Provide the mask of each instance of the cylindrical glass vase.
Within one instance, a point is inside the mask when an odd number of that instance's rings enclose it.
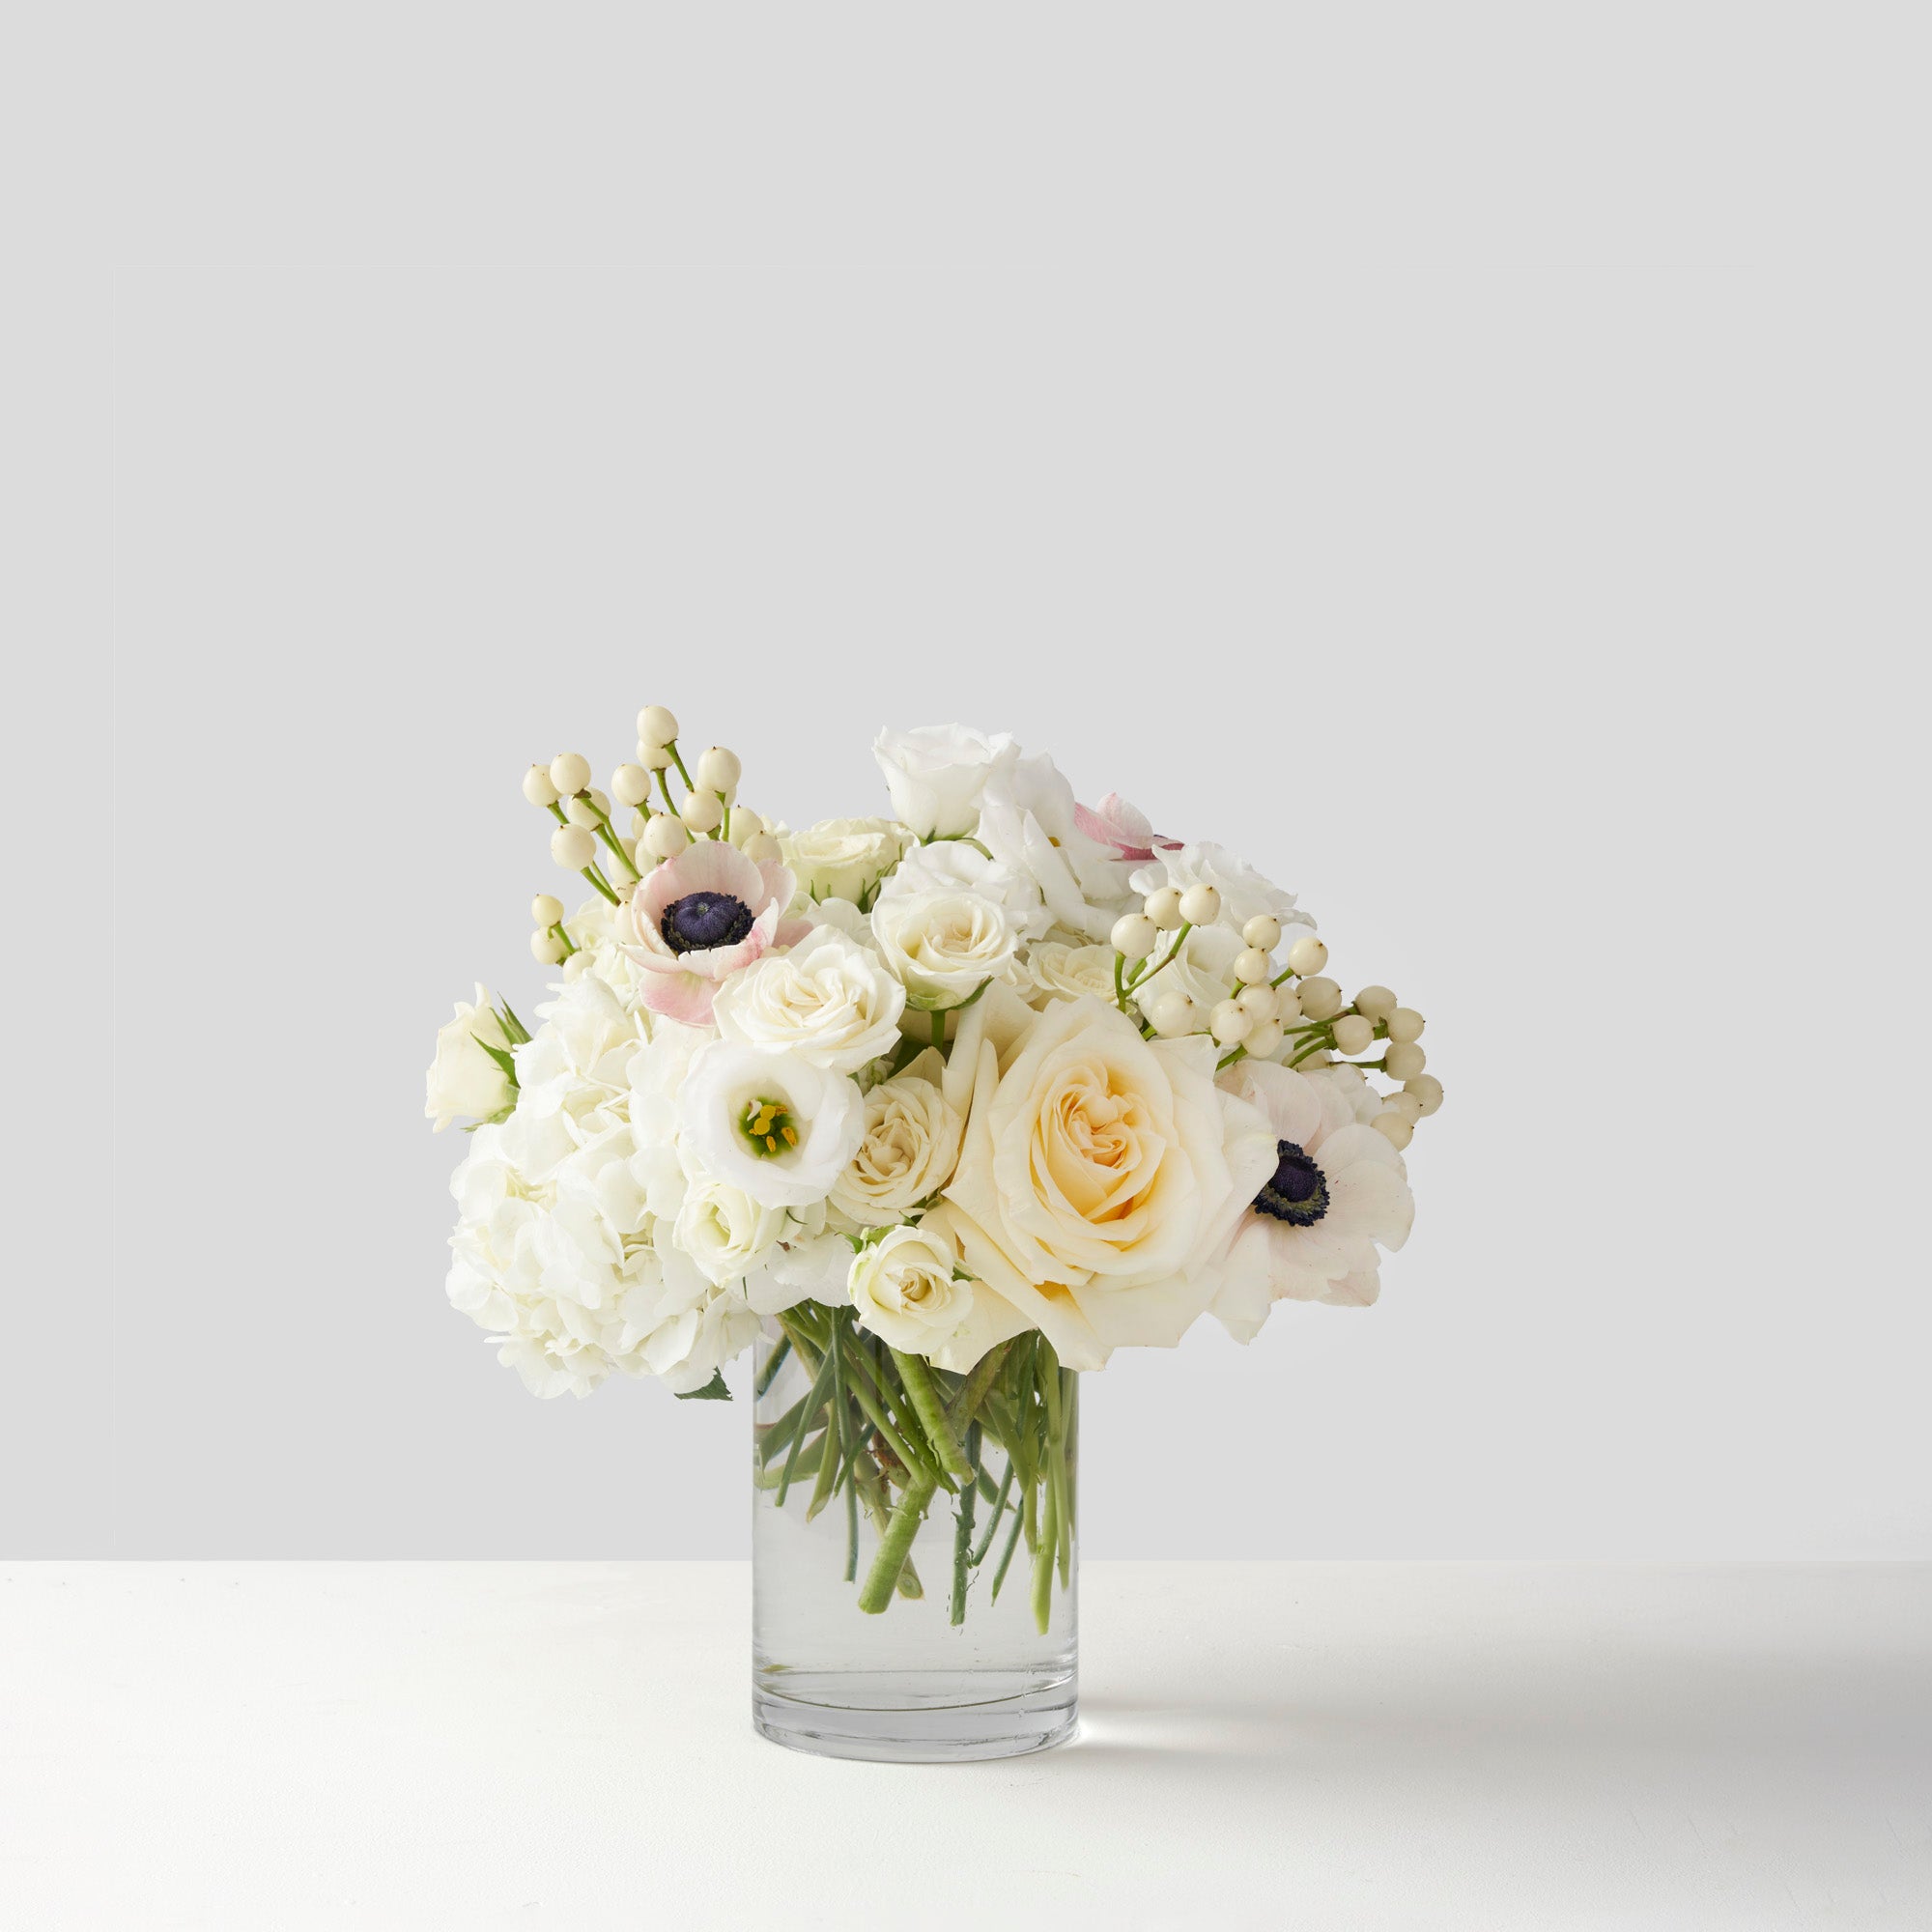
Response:
[[[875,1761],[934,1762],[1002,1757],[1045,1748],[1072,1735],[1077,1714],[1077,1375],[1061,1367],[1044,1337],[1033,1332],[1003,1345],[966,1377],[934,1369],[855,1325],[853,1311],[806,1302],[766,1322],[756,1350],[753,1464],[753,1721],[767,1739],[808,1752]]]

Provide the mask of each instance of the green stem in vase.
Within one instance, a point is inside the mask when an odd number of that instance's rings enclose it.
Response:
[[[888,1533],[892,1518],[892,1507],[880,1472],[870,1454],[862,1449],[853,1465],[857,1488],[867,1512],[882,1541]],[[910,1600],[918,1600],[923,1597],[923,1585],[912,1560],[908,1556],[896,1579],[897,1594]]]
[[[974,1472],[947,1417],[945,1406],[933,1382],[926,1361],[918,1355],[893,1349],[890,1354],[899,1374],[914,1413],[942,1469],[956,1483],[973,1481]]]
[[[937,1486],[938,1475],[924,1456],[912,1448],[899,1432],[868,1382],[874,1374],[862,1350],[854,1350],[847,1360],[861,1371],[850,1379],[851,1391],[860,1406],[894,1455],[914,1474],[930,1474]]]
[[[764,1397],[792,1350],[790,1334],[782,1334],[778,1344],[757,1376],[753,1388],[754,1401]]]
[[[964,1624],[968,1572],[971,1554],[978,1486],[980,1431],[977,1423],[968,1426],[966,1453],[973,1466],[976,1479],[965,1484],[957,1499],[954,1529],[952,1582],[949,1620],[953,1626]]]
[[[937,1484],[929,1472],[913,1476],[895,1510],[857,1600],[859,1609],[866,1614],[881,1614],[888,1605]]]
[[[1025,1511],[1016,1507],[1013,1512],[1013,1521],[992,1582],[990,1601],[996,1605],[999,1593],[1014,1556],[1023,1525]]]
[[[844,1580],[850,1583],[856,1579],[858,1542],[858,1489],[853,1446],[851,1410],[845,1388],[842,1365],[843,1353],[841,1331],[835,1313],[833,1342],[829,1351],[833,1366],[833,1409],[838,1421],[839,1445],[846,1477],[844,1485],[847,1527],[847,1550]]]
[[[802,1419],[794,1430],[790,1449],[776,1498],[776,1507],[783,1508],[794,1474],[808,1424]],[[819,1364],[818,1371],[804,1406],[804,1415],[808,1418],[815,1417],[825,1403],[830,1384],[830,1351]]]
[[[1041,1635],[1046,1634],[1050,1622],[1052,1581],[1059,1540],[1057,1520],[1057,1495],[1053,1483],[1049,1479],[1035,1554],[1031,1595],[1032,1608],[1037,1629]]]
[[[842,1437],[836,1429],[836,1410],[829,1402],[825,1411],[825,1450],[822,1456],[812,1494],[807,1508],[806,1520],[811,1522],[830,1500],[842,1465]],[[828,1353],[827,1362],[837,1359]]]
[[[996,1533],[1014,1481],[1015,1466],[1009,1455],[1005,1472],[992,1502],[993,1513],[987,1521],[982,1538],[969,1560],[976,1569],[982,1564]]]
[[[948,1421],[955,1433],[965,1429],[977,1416],[1006,1359],[1010,1344],[1003,1343],[989,1350],[972,1370],[948,1409]]]

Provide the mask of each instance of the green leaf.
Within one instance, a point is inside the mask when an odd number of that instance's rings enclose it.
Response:
[[[512,1054],[507,1050],[494,1046],[472,1033],[472,1038],[492,1059],[505,1074],[514,1089],[519,1085]]]
[[[732,1400],[731,1395],[721,1370],[716,1370],[710,1382],[698,1389],[678,1394],[676,1400]]]
[[[507,1036],[514,1044],[528,1043],[532,1037],[505,1000],[502,1004],[501,1023]]]

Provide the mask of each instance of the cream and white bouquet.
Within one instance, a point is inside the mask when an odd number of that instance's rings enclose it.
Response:
[[[1118,794],[1084,807],[1049,757],[957,724],[878,734],[891,816],[827,819],[797,832],[739,802],[740,759],[716,746],[686,761],[669,711],[641,712],[637,753],[600,791],[574,752],[527,771],[525,795],[552,818],[551,855],[590,889],[574,912],[548,893],[534,899],[534,956],[561,972],[532,1029],[481,988],[438,1037],[427,1113],[471,1122],[447,1292],[539,1395],[589,1394],[611,1373],[657,1377],[677,1397],[726,1397],[722,1368],[772,1322],[780,1339],[759,1384],[792,1352],[810,1383],[759,1444],[767,1488],[810,1487],[814,1510],[844,1496],[856,1580],[860,1513],[880,1536],[860,1604],[876,1610],[907,1589],[905,1549],[936,1492],[995,1501],[980,1446],[993,1436],[1007,1454],[1000,1504],[1063,1579],[1069,1505],[1060,1465],[1079,1372],[1102,1370],[1121,1347],[1172,1347],[1205,1315],[1247,1341],[1281,1297],[1362,1306],[1378,1296],[1379,1251],[1402,1246],[1412,1215],[1403,1151],[1443,1092],[1425,1066],[1422,1016],[1375,984],[1347,997],[1296,898],[1214,842],[1164,836]],[[966,1512],[960,1573],[989,1549]]]

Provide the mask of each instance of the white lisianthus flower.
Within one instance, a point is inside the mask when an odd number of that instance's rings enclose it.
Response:
[[[1055,923],[1094,942],[1106,937],[1117,919],[1130,908],[1130,865],[1082,828],[1070,784],[1044,753],[1016,760],[991,775],[982,792],[977,836],[996,862],[1033,878]]]
[[[1219,923],[1236,931],[1259,914],[1271,914],[1283,923],[1282,952],[1299,936],[1315,931],[1315,922],[1307,913],[1296,910],[1294,895],[1275,886],[1256,869],[1209,840],[1159,852],[1154,861],[1132,871],[1129,883],[1132,891],[1144,896],[1170,885],[1182,892],[1199,883],[1213,886],[1221,896]]]
[[[903,895],[882,895],[871,915],[873,933],[888,970],[905,985],[910,1004],[925,1011],[960,1005],[992,979],[1007,977],[1014,963],[1022,933],[1009,913],[995,902],[971,892],[933,891]]]
[[[1148,1041],[1118,1008],[1086,998],[1053,1003],[1002,1055],[971,1013],[948,1067],[949,1088],[971,1067],[972,1098],[960,1161],[942,1203],[921,1226],[948,1225],[979,1285],[975,1317],[941,1365],[962,1370],[993,1344],[1025,1326],[1038,1326],[1071,1368],[1099,1369],[1117,1346],[1173,1346],[1208,1305],[1216,1282],[1202,1266],[1265,1179],[1274,1158],[1273,1141],[1254,1107],[1214,1087],[1215,1046],[1202,1037]]]
[[[1236,1338],[1246,1342],[1261,1328],[1273,1300],[1286,1298],[1368,1306],[1378,1294],[1378,1246],[1394,1252],[1406,1241],[1414,1212],[1402,1157],[1385,1136],[1358,1117],[1358,1099],[1343,1067],[1309,1074],[1266,1063],[1241,1062],[1219,1076],[1221,1088],[1259,1109],[1275,1140],[1276,1167],[1218,1247],[1210,1265],[1218,1280],[1211,1310]]]
[[[829,926],[814,929],[787,953],[768,955],[724,983],[714,997],[713,1018],[724,1039],[769,1051],[792,1053],[835,1072],[851,1073],[898,1045],[898,1021],[905,1005],[905,990],[871,951]]]
[[[891,1348],[923,1355],[933,1355],[954,1333],[972,1307],[972,1286],[953,1277],[959,1255],[952,1239],[944,1230],[923,1226],[898,1226],[853,1257],[846,1284],[860,1325],[879,1335]]]
[[[1115,1000],[1114,971],[1117,955],[1111,946],[1095,945],[1073,946],[1055,941],[1039,941],[1030,948],[1025,961],[1038,995],[1046,999],[1067,999],[1090,996],[1111,1003]]]
[[[827,819],[780,840],[783,861],[792,869],[798,890],[815,900],[836,897],[857,903],[898,863],[909,836],[906,827],[885,818],[846,818]]]
[[[1024,870],[997,862],[973,843],[963,839],[947,839],[920,846],[909,852],[880,889],[880,897],[903,897],[930,892],[968,893],[997,903],[1025,937],[1036,938],[1047,931],[1051,919],[1035,880]]]
[[[928,1047],[902,1073],[872,1088],[865,1098],[865,1129],[859,1148],[832,1190],[829,1203],[860,1227],[890,1226],[899,1222],[914,1206],[938,1194],[953,1175],[964,1122],[943,1094],[944,1062]]]
[[[426,1117],[432,1119],[439,1133],[457,1118],[488,1121],[515,1103],[516,1090],[499,1065],[485,1050],[486,1045],[508,1053],[513,1045],[494,1009],[488,990],[478,982],[473,1005],[456,1004],[454,1018],[438,1032],[435,1060],[427,1075]]]
[[[683,1151],[716,1179],[730,1183],[766,1208],[802,1208],[822,1202],[856,1150],[864,1130],[864,1101],[855,1082],[791,1053],[772,1052],[719,1038],[700,1048],[693,1058],[678,1098],[678,1138]]]
[[[722,1287],[742,1280],[775,1246],[789,1225],[784,1208],[763,1206],[731,1183],[701,1174],[689,1179],[682,1206],[668,1231],[668,1239],[713,1284]],[[660,1251],[666,1238],[665,1224],[660,1224]]]
[[[1012,765],[1019,753],[1009,734],[987,735],[956,724],[905,730],[882,729],[874,743],[874,753],[884,775],[896,815],[920,838],[957,837],[972,831],[978,818],[981,792],[990,774]]]

